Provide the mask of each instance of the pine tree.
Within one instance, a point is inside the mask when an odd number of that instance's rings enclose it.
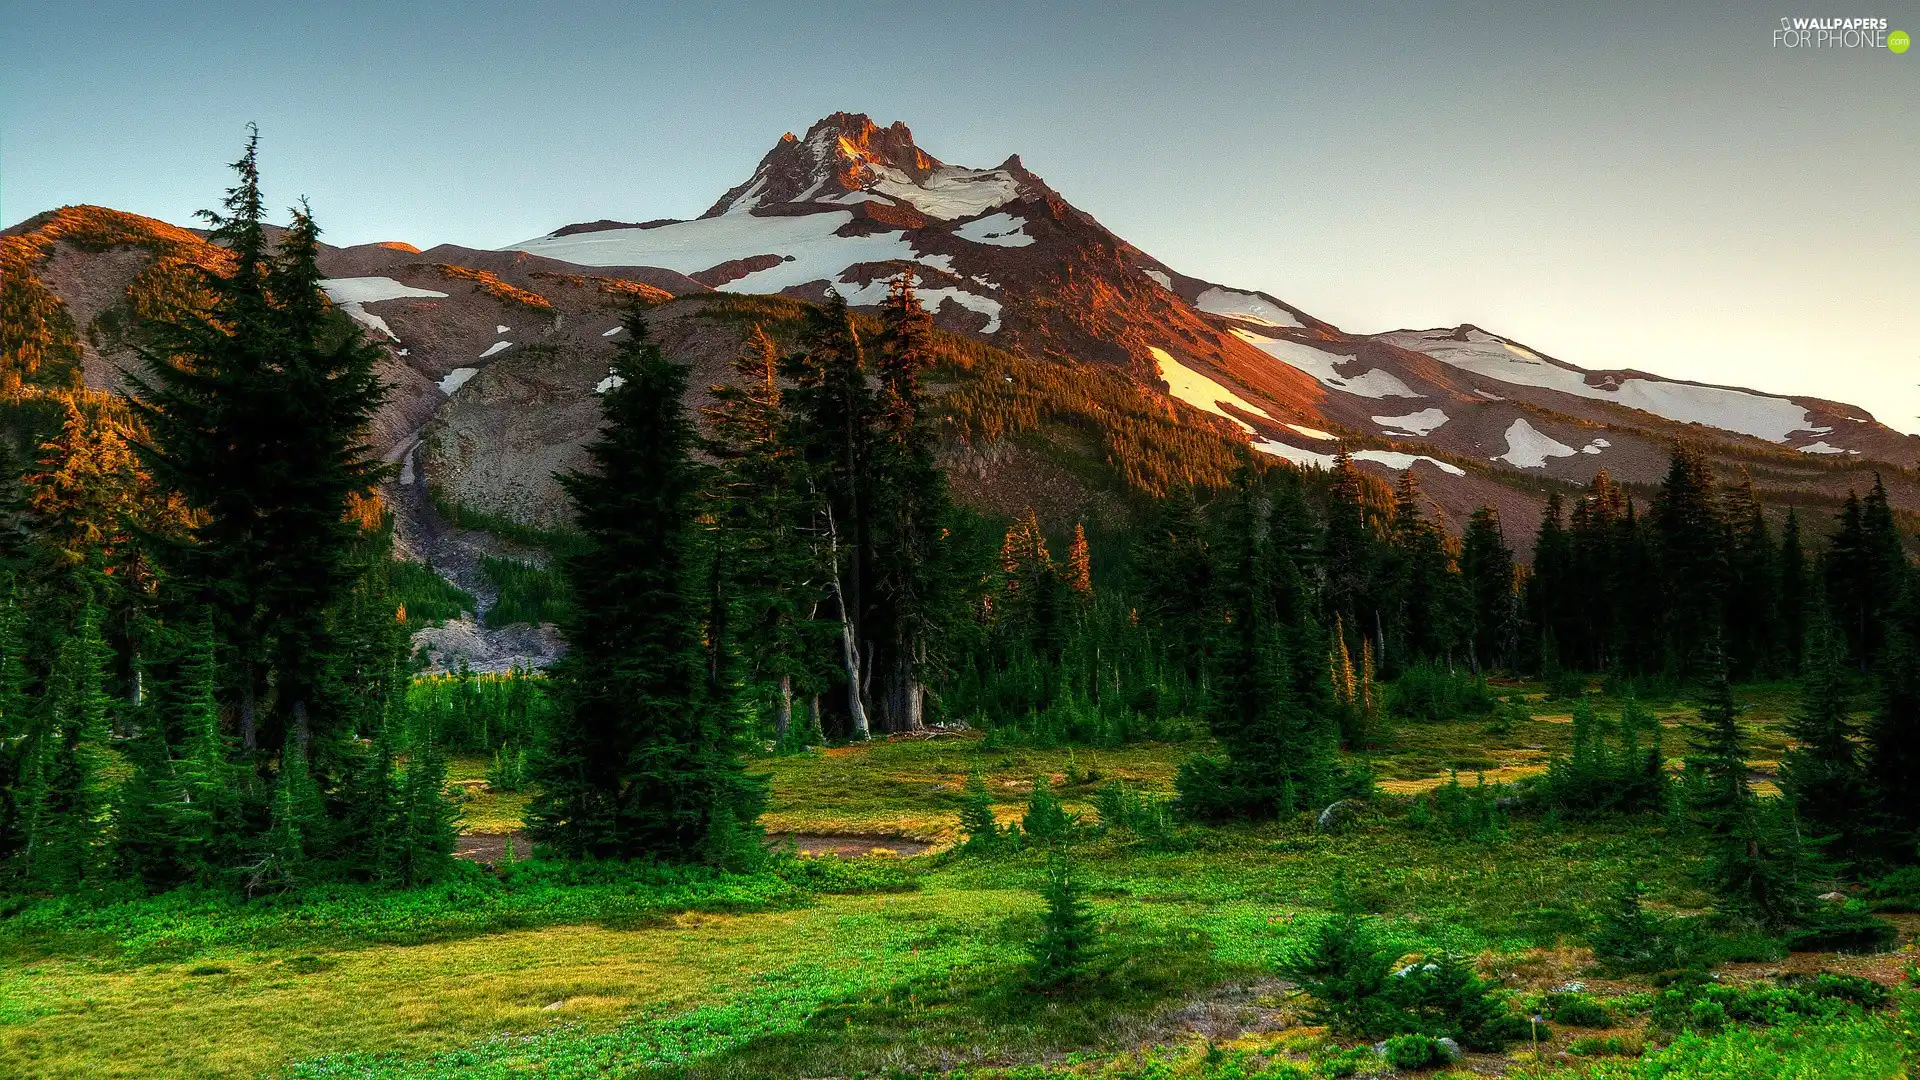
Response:
[[[736,633],[754,666],[753,674],[774,684],[774,741],[783,748],[803,733],[791,728],[791,714],[796,685],[804,692],[817,684],[812,658],[820,652],[824,625],[812,616],[824,570],[819,564],[816,539],[807,528],[814,511],[808,499],[801,458],[789,439],[778,376],[780,360],[774,341],[755,325],[734,365],[734,383],[710,388],[716,404],[708,408],[709,450],[721,464],[717,485],[720,546],[725,551],[740,612]]]
[[[1063,852],[1055,851],[1049,858],[1041,894],[1045,904],[1041,935],[1034,945],[1030,979],[1034,987],[1050,990],[1073,984],[1085,978],[1094,957],[1096,930],[1092,914],[1070,860]]]
[[[22,608],[17,577],[10,571],[0,577],[0,868],[9,867],[26,843],[21,801],[25,792],[24,775],[30,736],[35,732],[35,718],[28,671],[25,662],[27,648],[23,628],[25,613]]]
[[[1419,659],[1449,658],[1461,636],[1461,616],[1468,603],[1446,545],[1444,533],[1426,518],[1421,506],[1422,497],[1411,468],[1403,472],[1396,490],[1388,547],[1392,565],[1386,590],[1400,646],[1397,652],[1407,666]]]
[[[1565,658],[1558,644],[1569,635],[1578,636],[1572,625],[1572,617],[1577,604],[1578,587],[1574,574],[1572,543],[1565,526],[1563,502],[1558,491],[1549,494],[1535,538],[1533,552],[1533,571],[1526,581],[1525,596],[1529,620],[1538,631],[1543,645],[1538,661],[1542,672],[1549,664],[1560,665]]]
[[[249,894],[294,889],[313,880],[312,851],[322,840],[321,796],[309,771],[306,756],[297,749],[281,758],[269,810],[269,823],[253,862],[244,869],[243,884]]]
[[[1783,663],[1790,672],[1799,672],[1807,649],[1807,631],[1812,590],[1797,512],[1790,507],[1782,531],[1778,560],[1778,577],[1777,592],[1780,616],[1779,634]]]
[[[1785,651],[1781,636],[1780,558],[1749,478],[1728,492],[1726,516],[1731,528],[1725,617],[1731,662],[1736,672],[1752,678],[1779,668]]]
[[[105,828],[111,796],[106,770],[113,700],[105,688],[109,652],[100,634],[100,611],[90,591],[84,598],[77,624],[61,643],[47,682],[40,712],[26,741],[21,781],[22,815],[26,845],[22,869],[28,881],[43,888],[71,888],[101,875],[105,854]]]
[[[1875,839],[1884,856],[1899,862],[1913,862],[1920,837],[1920,776],[1920,652],[1905,631],[1895,629],[1883,646],[1877,669],[1878,697],[1875,710],[1865,727],[1861,757],[1869,804],[1868,825],[1878,834]]]
[[[1714,495],[1715,483],[1705,456],[1687,443],[1675,442],[1667,475],[1654,501],[1653,520],[1661,574],[1660,587],[1664,610],[1663,628],[1668,661],[1675,671],[1692,672],[1704,661],[1700,653],[1703,643],[1720,640],[1727,583],[1727,529]]]
[[[1093,593],[1090,550],[1083,523],[1076,523],[1073,537],[1069,544],[1065,574],[1065,582],[1072,592],[1081,598],[1091,598]]]
[[[950,551],[947,544],[950,507],[945,478],[934,457],[935,430],[919,379],[932,362],[932,319],[919,302],[910,271],[896,278],[881,309],[882,330],[876,349],[879,396],[873,458],[875,473],[871,543],[876,587],[866,622],[873,636],[875,673],[886,687],[881,714],[888,730],[921,730],[926,683],[944,664],[941,627],[953,617]]]
[[[446,761],[430,732],[418,738],[402,781],[397,802],[392,874],[395,884],[408,888],[438,879],[450,870],[457,839],[460,810],[446,793]]]
[[[1829,838],[1828,851],[1851,862],[1862,856],[1866,781],[1855,744],[1855,731],[1845,665],[1844,645],[1824,622],[1816,625],[1808,651],[1798,707],[1788,720],[1794,747],[1780,760],[1780,788],[1794,803],[1795,813],[1816,836]]]
[[[257,163],[257,132],[234,167],[240,181],[228,192],[225,214],[203,212],[215,240],[231,254],[231,274],[203,274],[196,283],[211,299],[205,310],[181,309],[150,328],[152,345],[140,351],[145,370],[133,378],[134,408],[151,437],[140,457],[157,478],[198,513],[190,542],[159,545],[162,561],[195,600],[213,606],[221,639],[234,656],[242,743],[249,751],[262,743],[259,695],[271,679],[281,706],[276,743],[290,739],[304,755],[315,737],[329,755],[351,734],[349,719],[320,708],[335,646],[328,625],[331,610],[352,582],[350,555],[360,527],[347,513],[351,499],[369,492],[387,472],[366,443],[366,432],[387,391],[373,368],[380,353],[346,322],[332,318],[319,290],[318,229],[305,207],[296,209],[275,253],[268,247]]]
[[[1497,511],[1484,505],[1471,515],[1462,542],[1460,569],[1468,599],[1469,628],[1467,633],[1470,659],[1476,671],[1513,668],[1519,635],[1513,554],[1505,541]]]
[[[804,350],[790,361],[787,370],[795,385],[785,398],[789,411],[788,437],[801,456],[819,511],[818,533],[825,539],[824,562],[828,602],[840,626],[840,654],[848,725],[854,738],[866,739],[871,727],[866,691],[868,653],[873,629],[866,625],[873,576],[874,431],[878,424],[879,402],[869,383],[865,351],[843,296],[834,291],[823,308],[812,315]]]
[[[717,821],[744,828],[758,817],[762,790],[743,773],[733,703],[709,695],[698,624],[692,527],[700,475],[691,453],[695,434],[682,405],[687,368],[667,361],[649,340],[643,314],[631,311],[613,371],[620,381],[602,397],[607,424],[587,450],[589,467],[563,476],[584,540],[562,566],[576,601],[561,627],[570,649],[549,674],[559,706],[536,770],[540,791],[528,817],[533,838],[569,855],[690,861],[705,857]]]
[[[1220,605],[1225,615],[1215,647],[1207,722],[1225,753],[1225,759],[1201,756],[1183,763],[1176,779],[1181,811],[1199,819],[1272,818],[1324,799],[1338,787],[1337,735],[1324,710],[1301,707],[1292,665],[1300,654],[1290,639],[1318,636],[1302,597],[1286,595],[1299,579],[1285,569],[1291,555],[1275,546],[1274,498],[1249,471],[1239,475],[1221,541],[1226,551]]]
[[[969,774],[960,811],[960,827],[965,837],[963,848],[978,852],[991,851],[999,846],[1002,836],[993,808],[993,802],[980,771],[976,770]]]

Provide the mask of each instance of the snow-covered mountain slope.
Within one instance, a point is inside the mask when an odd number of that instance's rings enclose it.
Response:
[[[1189,276],[1118,237],[1012,157],[990,170],[948,165],[918,147],[907,127],[840,112],[777,142],[746,177],[696,220],[599,220],[570,225],[502,251],[378,244],[324,250],[322,264],[334,302],[386,346],[393,394],[378,426],[382,449],[404,459],[424,428],[445,433],[419,471],[490,511],[551,523],[561,504],[549,478],[590,434],[622,304],[717,291],[817,300],[834,290],[858,307],[879,304],[892,278],[911,269],[939,328],[974,337],[1027,361],[1117,378],[1181,425],[1235,442],[1246,454],[1322,468],[1343,445],[1378,478],[1411,467],[1453,525],[1484,502],[1524,518],[1555,485],[1584,484],[1603,468],[1628,485],[1657,482],[1674,437],[1700,441],[1727,476],[1744,471],[1777,500],[1824,507],[1880,470],[1896,475],[1895,498],[1920,510],[1920,440],[1878,425],[1864,409],[1817,399],[1687,382],[1634,370],[1589,371],[1475,326],[1353,335],[1271,293]],[[201,243],[173,227],[91,207],[41,216],[7,231],[5,243],[35,261],[35,283],[68,304],[81,331],[126,293],[155,243]],[[1086,470],[1047,460],[1045,441],[959,447],[955,474],[980,505],[1017,514],[1027,492],[1050,486],[1054,502],[1110,498],[1071,478]],[[739,327],[689,315],[690,300],[657,309],[672,347],[697,364],[696,380],[722,377]],[[113,383],[112,335],[85,332],[77,343],[92,382]],[[73,215],[112,219],[83,243],[67,240]],[[1071,421],[1089,431],[1111,422],[1110,402]],[[1074,449],[1113,466],[1110,450]],[[1192,447],[1169,437],[1169,457]]]

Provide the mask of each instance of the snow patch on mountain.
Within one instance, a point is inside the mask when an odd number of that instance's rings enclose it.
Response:
[[[1456,465],[1428,456],[1378,450],[1361,450],[1350,455],[1357,462],[1373,462],[1395,471],[1406,471],[1416,462],[1425,462],[1451,475],[1464,476],[1466,471]],[[1295,447],[1268,438],[1257,438],[1250,444],[1256,451],[1286,460],[1294,464],[1325,470],[1333,468],[1335,456]]]
[[[1799,452],[1815,454],[1856,454],[1860,451],[1833,446],[1823,440],[1797,448]]]
[[[1601,386],[1589,385],[1584,371],[1548,361],[1537,354],[1479,330],[1469,330],[1462,341],[1450,329],[1382,334],[1382,340],[1426,354],[1454,367],[1510,384],[1544,388],[1583,398],[1610,401],[1682,423],[1699,423],[1780,443],[1796,432],[1808,430],[1810,423],[1806,410],[1792,401],[1733,389],[1643,378],[1609,379]]]
[[[1403,416],[1374,416],[1370,418],[1377,424],[1410,433],[1417,436],[1427,436],[1434,430],[1448,422],[1449,418],[1445,412],[1437,408],[1431,408]]]
[[[1334,354],[1311,346],[1283,339],[1270,338],[1234,327],[1235,336],[1286,364],[1310,375],[1325,386],[1358,396],[1374,399],[1393,397],[1419,398],[1425,396],[1414,391],[1392,373],[1376,368],[1355,376],[1342,375],[1337,365],[1353,361],[1353,357]]]
[[[927,311],[937,315],[947,301],[951,301],[965,308],[988,316],[988,323],[981,329],[982,334],[996,333],[1000,327],[1001,305],[998,301],[953,287],[923,288],[916,289],[916,296]],[[857,288],[837,284],[835,288],[852,306],[874,306],[884,301],[892,285],[892,279],[881,278]]]
[[[1164,272],[1152,269],[1145,269],[1143,272],[1162,287],[1171,290],[1173,286],[1170,276]]]
[[[625,380],[620,376],[611,373],[595,385],[594,390],[595,394],[603,394],[624,384]]]
[[[1222,404],[1230,404],[1247,412],[1272,418],[1270,414],[1205,375],[1183,366],[1166,351],[1158,347],[1150,347],[1149,351],[1156,361],[1159,377],[1167,383],[1172,396],[1205,412],[1231,420],[1250,433],[1255,430],[1250,424],[1222,408]]]
[[[975,170],[952,166],[943,166],[918,183],[892,167],[879,166],[881,178],[870,185],[871,189],[911,204],[930,218],[952,220],[982,214],[1019,197],[1018,183],[1009,173],[999,170]]]
[[[481,360],[495,355],[511,347],[513,343],[504,341],[492,343],[480,356]]]
[[[1302,325],[1292,313],[1258,295],[1217,286],[1201,293],[1194,304],[1200,311],[1276,328],[1296,328]]]
[[[400,341],[384,318],[366,311],[363,304],[405,298],[446,298],[447,293],[408,287],[389,277],[357,277],[347,278],[323,279],[320,283],[322,289],[333,303],[339,306],[343,314],[393,341]]]
[[[1035,238],[1025,233],[1026,220],[1007,213],[998,213],[964,223],[953,230],[955,236],[977,243],[1005,247],[1025,247],[1035,242]]]
[[[770,293],[824,279],[858,305],[876,303],[885,296],[886,281],[874,281],[850,289],[843,276],[849,267],[864,263],[896,261],[914,262],[953,274],[951,255],[918,252],[903,232],[895,231],[858,236],[839,236],[836,231],[853,219],[851,212],[831,211],[800,215],[769,217],[727,214],[643,229],[616,229],[537,238],[512,248],[588,266],[647,265],[693,274],[727,262],[771,253],[784,261],[718,286],[723,292]],[[920,295],[931,309],[939,296],[989,316],[988,334],[999,330],[1000,303],[957,289],[922,289]]]
[[[1295,424],[1289,423],[1284,426],[1301,435],[1319,441],[1335,441],[1337,436],[1322,430]]]
[[[1507,444],[1507,452],[1496,456],[1491,460],[1505,460],[1519,468],[1544,468],[1548,457],[1566,457],[1575,455],[1578,451],[1535,429],[1525,418],[1514,420],[1505,433]]]
[[[356,303],[362,304],[402,298],[446,298],[448,293],[407,286],[390,277],[361,277],[322,279],[319,284],[330,300],[337,304]]]
[[[454,369],[441,379],[438,384],[439,388],[443,394],[450,396],[478,373],[478,368],[468,367],[459,367]]]

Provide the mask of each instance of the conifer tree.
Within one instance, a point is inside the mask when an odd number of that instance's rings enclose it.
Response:
[[[180,786],[180,802],[173,807],[173,827],[179,839],[182,870],[201,885],[211,885],[239,860],[232,844],[241,824],[236,818],[244,801],[231,760],[231,745],[222,728],[218,698],[219,675],[211,617],[202,617],[191,629],[179,678],[186,691],[180,698],[181,753],[174,769]]]
[[[105,688],[109,652],[99,632],[100,611],[90,592],[84,597],[77,624],[61,643],[47,682],[41,710],[25,745],[26,764],[22,771],[22,814],[26,844],[22,869],[29,882],[41,887],[70,888],[99,875],[103,868],[106,818],[110,809],[111,792],[105,772],[113,700]]]
[[[1812,588],[1797,511],[1790,507],[1783,526],[1778,557],[1778,597],[1780,617],[1779,637],[1783,663],[1790,672],[1799,673],[1806,653]]]
[[[25,793],[23,781],[30,736],[35,732],[34,704],[29,694],[29,675],[25,662],[27,647],[23,630],[24,619],[17,577],[11,571],[0,575],[0,868],[8,867],[26,843],[21,801]]]
[[[223,642],[233,657],[242,743],[249,751],[261,743],[260,696],[271,677],[280,711],[274,745],[290,736],[303,755],[316,734],[330,754],[350,732],[343,716],[317,715],[333,653],[328,614],[351,582],[350,551],[360,526],[347,515],[350,498],[369,492],[386,472],[366,443],[366,431],[386,392],[373,367],[379,354],[349,324],[329,319],[316,262],[319,230],[305,207],[296,209],[275,253],[268,245],[254,134],[234,168],[239,179],[226,198],[225,213],[203,212],[213,239],[231,253],[231,274],[203,274],[197,283],[211,299],[206,310],[180,309],[152,327],[153,344],[140,352],[145,370],[133,377],[135,409],[150,435],[140,457],[166,487],[181,494],[198,516],[189,542],[160,545],[163,561],[197,602],[212,605]]]
[[[1402,473],[1395,496],[1388,548],[1394,566],[1387,587],[1404,663],[1409,664],[1421,658],[1448,658],[1460,639],[1461,618],[1468,603],[1441,529],[1426,519],[1418,486],[1411,468]]]
[[[1090,550],[1083,523],[1076,523],[1073,537],[1069,545],[1065,575],[1065,583],[1074,594],[1089,599],[1093,593]]]
[[[1467,634],[1470,659],[1476,671],[1512,668],[1519,636],[1514,556],[1505,541],[1497,511],[1483,505],[1471,515],[1462,542],[1460,568],[1467,599],[1468,629]]]
[[[1844,645],[1824,622],[1816,624],[1806,658],[1798,707],[1789,719],[1789,731],[1795,744],[1781,760],[1779,773],[1781,790],[1793,801],[1795,812],[1816,837],[1829,838],[1828,852],[1852,862],[1862,855],[1866,783],[1856,747],[1845,664]]]
[[[709,449],[721,464],[716,486],[721,547],[725,549],[740,612],[738,634],[754,664],[754,674],[773,683],[775,743],[784,747],[792,734],[791,717],[796,685],[804,690],[815,682],[810,658],[818,652],[823,625],[813,617],[823,572],[809,527],[812,518],[801,458],[788,437],[776,343],[756,324],[734,364],[734,383],[711,388],[716,404],[708,408]]]
[[[1039,989],[1053,989],[1073,983],[1085,977],[1092,961],[1096,943],[1096,930],[1091,911],[1069,858],[1062,852],[1056,850],[1050,855],[1041,892],[1045,904],[1041,935],[1033,947],[1031,981]]]
[[[561,478],[574,506],[584,545],[562,564],[576,600],[561,627],[570,651],[550,672],[559,707],[535,771],[541,790],[527,818],[535,839],[569,855],[690,861],[707,856],[715,828],[749,827],[758,814],[762,792],[743,772],[735,709],[709,695],[700,640],[692,531],[700,469],[692,458],[694,431],[682,404],[687,368],[668,361],[648,338],[644,314],[634,309],[625,320],[627,333],[613,364],[618,383],[602,397],[607,424],[587,450],[589,466]]]
[[[1726,516],[1731,528],[1731,542],[1728,553],[1728,584],[1725,615],[1731,663],[1735,671],[1752,678],[1777,669],[1785,651],[1781,638],[1780,570],[1773,538],[1754,493],[1751,479],[1747,479],[1728,492]]]
[[[1920,768],[1920,652],[1904,630],[1895,628],[1885,643],[1877,666],[1878,702],[1865,728],[1861,757],[1869,802],[1869,824],[1878,834],[1875,840],[1886,857],[1898,862],[1913,862],[1920,837]]]
[[[446,794],[446,761],[430,731],[417,739],[399,791],[391,878],[402,887],[408,888],[438,879],[450,869],[457,840],[460,811]]]
[[[1564,504],[1558,491],[1549,494],[1535,538],[1533,553],[1533,572],[1527,579],[1525,593],[1527,613],[1543,644],[1539,664],[1543,672],[1549,663],[1559,665],[1565,658],[1558,646],[1563,638],[1573,634],[1571,617],[1577,602],[1577,586],[1574,575],[1572,543],[1565,527]]]
[[[1653,519],[1661,573],[1660,587],[1664,610],[1664,636],[1669,664],[1678,672],[1692,672],[1704,661],[1700,653],[1703,643],[1720,640],[1727,581],[1727,529],[1714,495],[1715,483],[1707,461],[1697,448],[1682,442],[1674,443],[1668,473],[1654,501]]]
[[[1336,734],[1324,710],[1301,708],[1291,667],[1298,653],[1289,646],[1289,637],[1315,635],[1302,599],[1282,594],[1298,578],[1281,570],[1290,555],[1275,548],[1274,498],[1249,471],[1238,476],[1222,541],[1228,552],[1221,579],[1224,619],[1215,651],[1208,722],[1226,753],[1224,759],[1200,756],[1183,763],[1176,780],[1182,812],[1201,818],[1271,818],[1323,799],[1337,788]]]
[[[320,793],[309,771],[305,754],[296,747],[280,761],[269,809],[269,824],[252,863],[244,869],[243,885],[249,894],[297,888],[313,880],[312,851],[324,842]]]
[[[872,629],[865,625],[873,576],[874,436],[880,404],[869,382],[865,351],[844,298],[836,290],[812,317],[804,349],[788,366],[795,387],[786,396],[790,419],[789,436],[806,467],[808,482],[817,496],[830,608],[840,625],[840,652],[849,727],[855,738],[866,739],[871,727],[866,689]]]
[[[945,477],[934,458],[935,431],[919,378],[932,363],[932,319],[919,302],[911,272],[896,277],[881,308],[882,332],[876,347],[879,413],[874,442],[875,479],[873,557],[877,587],[868,619],[874,633],[876,675],[885,681],[883,718],[889,730],[921,730],[927,681],[944,665],[940,628],[953,616],[948,521],[950,509]]]

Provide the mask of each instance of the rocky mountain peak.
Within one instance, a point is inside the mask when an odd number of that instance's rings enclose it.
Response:
[[[878,193],[889,197],[887,201],[910,203],[935,218],[953,218],[980,199],[932,198],[938,204],[929,210],[916,193],[986,180],[1006,188],[1002,201],[1013,196],[1013,180],[1004,166],[998,170],[968,170],[947,165],[918,147],[910,129],[901,121],[882,128],[864,113],[836,112],[814,123],[802,137],[786,132],[763,158],[750,179],[728,191],[702,217],[748,212],[783,204],[808,203],[851,204],[862,200],[857,193]]]

